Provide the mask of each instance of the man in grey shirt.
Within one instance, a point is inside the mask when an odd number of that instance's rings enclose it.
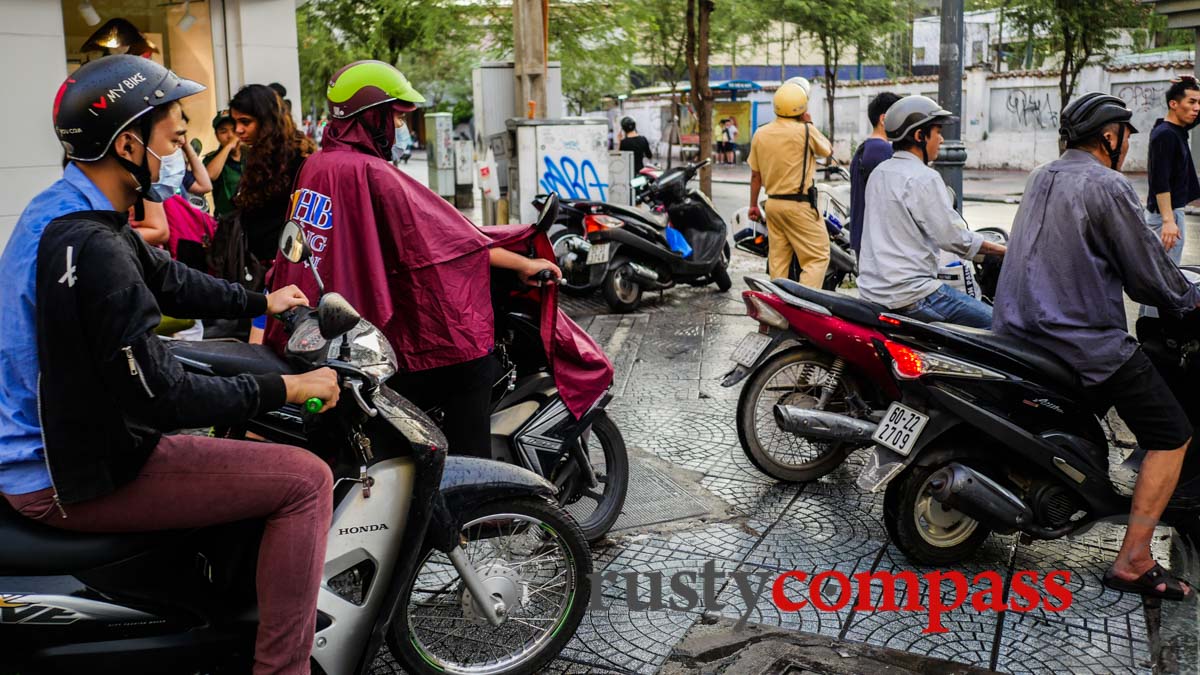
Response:
[[[979,253],[1004,254],[1005,246],[989,242],[967,228],[955,210],[941,176],[926,164],[936,158],[942,142],[941,126],[955,119],[935,102],[925,96],[907,96],[889,107],[885,120],[885,130],[895,152],[892,158],[880,163],[872,173],[866,186],[862,244],[857,284],[862,297],[892,311],[924,321],[948,322],[981,328],[991,328],[991,307],[945,284],[937,278],[940,251],[948,251],[969,259]]]
[[[1159,373],[1128,332],[1122,290],[1137,301],[1174,313],[1191,310],[1200,304],[1200,291],[1183,276],[1145,222],[1140,201],[1131,183],[1119,171],[1129,147],[1131,113],[1120,99],[1101,93],[1088,93],[1073,102],[1062,112],[1060,133],[1068,148],[1060,158],[1036,169],[1029,177],[1012,230],[1009,255],[1000,277],[995,308],[995,331],[1024,339],[1056,353],[1080,373],[1091,406],[1100,416],[1113,406],[1146,452],[1133,495],[1131,514],[1122,547],[1103,583],[1119,590],[1176,600],[1191,595],[1187,588],[1155,563],[1149,547],[1155,526],[1175,488],[1192,431],[1186,415]]]

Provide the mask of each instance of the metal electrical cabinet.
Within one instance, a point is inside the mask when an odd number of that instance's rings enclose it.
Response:
[[[608,197],[610,160],[607,145],[607,120],[592,118],[541,119],[510,119],[507,124],[513,143],[513,155],[508,158],[508,197],[510,222],[532,223],[538,214],[532,202],[534,196],[555,191],[564,199],[584,199],[606,201]]]
[[[425,123],[429,188],[441,196],[451,201],[455,195],[455,169],[452,124],[452,115],[448,113],[431,113],[425,115]]]

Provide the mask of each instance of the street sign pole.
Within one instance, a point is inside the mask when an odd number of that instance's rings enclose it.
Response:
[[[939,64],[939,103],[961,120],[962,112],[962,99],[964,11],[963,0],[942,0]],[[955,194],[955,209],[962,213],[962,190],[963,170],[967,155],[966,148],[961,139],[961,121],[943,127],[942,131],[944,139],[938,157],[933,163],[947,185],[953,189]]]

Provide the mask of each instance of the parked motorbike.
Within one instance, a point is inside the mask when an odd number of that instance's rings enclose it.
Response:
[[[563,275],[557,284],[560,290],[570,295],[584,297],[590,295],[600,288],[605,279],[607,270],[604,265],[589,265],[592,246],[588,239],[588,231],[589,217],[604,216],[627,222],[635,222],[644,227],[662,231],[669,223],[664,209],[648,210],[593,200],[570,200],[561,202],[558,216],[548,232],[557,263]],[[547,196],[538,195],[534,201],[535,208],[542,209]],[[646,186],[653,184],[648,180],[645,187],[634,187],[640,198],[647,194]]]
[[[629,482],[627,450],[621,432],[604,410],[612,396],[606,393],[578,420],[564,404],[546,356],[539,320],[541,306],[526,295],[524,286],[512,271],[494,272],[492,286],[497,338],[493,355],[501,365],[501,373],[492,387],[491,420],[492,458],[528,469],[554,483],[559,503],[575,517],[588,541],[598,540],[606,534],[621,514]],[[539,222],[546,226],[556,220],[557,196],[551,195],[543,204]],[[444,414],[440,408],[426,411],[440,425]],[[551,279],[547,270],[541,281],[549,283]]]
[[[669,224],[665,227],[647,226],[642,218],[596,215],[584,219],[589,247],[587,267],[602,267],[604,276],[601,286],[606,302],[613,311],[623,313],[636,309],[645,290],[664,290],[682,282],[697,286],[715,283],[720,291],[726,291],[733,285],[728,273],[730,248],[727,242],[727,226],[706,195],[687,184],[709,160],[674,168],[662,174],[641,198],[641,202],[660,201],[667,210]]]
[[[267,439],[329,454],[335,477],[335,505],[319,596],[312,671],[330,675],[366,672],[383,643],[409,673],[529,673],[555,658],[578,626],[590,596],[591,553],[576,523],[554,502],[554,485],[519,467],[475,458],[445,457],[445,437],[425,414],[382,384],[396,369],[395,355],[382,334],[336,293],[323,294],[316,310],[297,308],[283,316],[290,335],[286,362],[265,347],[234,342],[172,342],[175,357],[194,369],[217,375],[303,371],[324,366],[334,368],[347,395],[340,406],[323,415],[311,414],[324,404],[316,399],[259,416],[252,428]],[[3,670],[22,673],[247,672],[251,669],[257,620],[254,580],[261,521],[155,534],[82,534],[65,532],[28,520],[0,502],[0,618],[8,662]],[[287,225],[280,243],[289,260],[300,263],[310,254],[298,227]]]
[[[731,356],[736,366],[726,374],[721,384],[729,388],[747,379],[738,399],[737,426],[740,444],[750,461],[760,470],[777,480],[803,482],[814,480],[834,470],[853,449],[866,445],[829,434],[829,426],[844,427],[848,417],[864,423],[878,421],[887,405],[899,397],[899,390],[887,371],[875,346],[892,326],[879,318],[888,311],[880,305],[829,290],[813,290],[786,279],[767,281],[746,276],[749,289],[742,293],[749,317],[759,322],[759,329],[745,336]],[[999,263],[987,256],[976,259],[974,277],[986,302],[991,302],[999,274]],[[817,415],[783,429],[776,421],[776,406],[829,413],[835,416]],[[997,230],[984,233],[988,238],[1004,243],[1008,240],[1005,232]]]

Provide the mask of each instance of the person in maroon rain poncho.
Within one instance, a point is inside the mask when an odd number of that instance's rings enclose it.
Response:
[[[423,99],[396,68],[380,61],[361,61],[347,65],[332,76],[328,91],[331,116],[320,151],[308,159],[297,179],[289,218],[302,227],[313,252],[310,263],[316,266],[328,291],[340,292],[365,318],[385,332],[397,354],[400,371],[388,384],[422,408],[440,406],[445,412],[444,428],[452,452],[490,457],[489,408],[491,387],[498,374],[496,361],[490,356],[494,343],[494,324],[490,293],[490,266],[514,270],[524,282],[545,269],[561,276],[553,261],[525,257],[502,247],[506,230],[494,238],[472,224],[442,198],[391,165],[389,160],[396,127]],[[569,352],[562,362],[578,368],[566,388],[581,383],[592,400],[611,382],[611,364],[574,324],[564,318],[542,334],[553,336],[549,350]],[[274,285],[297,284],[315,297],[318,292],[309,269],[276,261]],[[267,333],[267,343],[278,347],[286,341],[281,324],[271,321]],[[591,403],[564,390],[563,397],[578,416]]]

